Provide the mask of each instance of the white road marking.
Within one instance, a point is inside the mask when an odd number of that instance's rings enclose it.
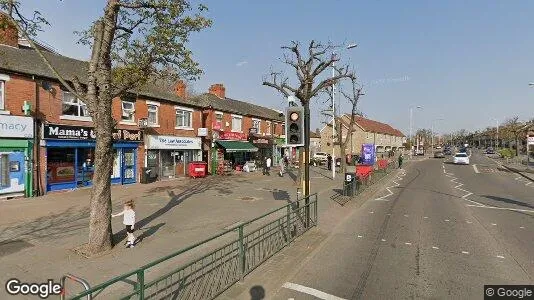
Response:
[[[445,222],[449,222],[450,220],[449,219],[445,219]]]
[[[524,227],[522,226],[518,227],[521,229],[524,229]]]
[[[475,172],[476,173],[480,173],[476,166],[476,164],[473,164],[473,168]]]
[[[380,241],[384,242],[387,240],[383,239]]]
[[[468,254],[470,253],[466,251],[462,251],[462,254]]]
[[[368,213],[373,214],[374,214],[374,211],[372,211]]]
[[[440,249],[438,247],[434,246],[432,246],[432,249]]]
[[[405,242],[406,245],[413,245],[409,242]]]
[[[490,224],[493,226],[494,226],[498,225],[495,223]]]
[[[359,238],[362,238],[362,236],[360,235],[356,236]]]
[[[405,214],[404,217],[409,217],[409,215]]]
[[[495,256],[498,258],[504,259],[506,257],[499,255]]]
[[[428,217],[426,216],[424,216],[424,219],[428,219]]]
[[[469,224],[472,224],[472,222],[470,221],[465,221]]]
[[[515,211],[526,212],[533,212],[534,214],[534,210],[518,209],[509,208],[495,207],[489,206],[471,205],[466,205],[472,207],[486,208],[490,209],[505,210]]]
[[[533,183],[531,182],[529,182],[525,184],[527,186]]]
[[[346,300],[343,298],[341,298],[312,288],[297,284],[288,282],[287,282],[283,284],[283,287],[289,289],[308,294],[320,299],[329,300]]]

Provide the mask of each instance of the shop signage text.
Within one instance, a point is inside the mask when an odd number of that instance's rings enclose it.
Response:
[[[4,115],[0,115],[0,137],[25,138],[33,138],[34,134],[33,133],[34,129],[33,124],[33,119],[30,117],[14,116]]]
[[[245,140],[247,139],[247,135],[245,133],[231,132],[226,132],[222,131],[220,132],[219,133],[219,137],[217,137],[221,140]]]
[[[145,143],[147,149],[201,149],[201,139],[196,137],[185,137],[167,136],[147,135]]]
[[[45,124],[43,130],[43,135],[44,139],[78,140],[96,140],[96,134],[94,128],[78,126],[57,125],[51,124]],[[113,132],[113,140],[131,141],[135,141],[139,142],[142,141],[142,132],[137,130],[115,129]]]
[[[269,140],[265,139],[256,139],[251,141],[255,144],[269,144]]]

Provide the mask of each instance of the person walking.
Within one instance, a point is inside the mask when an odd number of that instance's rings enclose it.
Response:
[[[332,168],[332,157],[329,153],[327,156],[327,164],[328,170],[331,170]]]
[[[400,169],[402,168],[403,158],[402,153],[401,153],[398,158],[398,166],[399,164],[398,168]]]
[[[267,157],[266,162],[266,172],[269,177],[270,175],[270,170],[272,161],[270,157]]]
[[[135,215],[135,210],[134,212],[135,205],[133,200],[125,201],[124,207],[122,212],[115,214],[113,214],[110,216],[115,217],[123,215],[123,224],[125,225],[127,234],[127,239],[126,248],[134,248],[136,239],[134,235]]]

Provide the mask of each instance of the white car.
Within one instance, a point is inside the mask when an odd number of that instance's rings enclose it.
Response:
[[[328,157],[328,154],[323,152],[318,152],[313,155],[313,159],[315,159],[323,161],[327,161]]]
[[[468,157],[467,153],[458,153],[454,156],[453,161],[453,163],[456,164],[464,164],[469,165],[469,155]]]

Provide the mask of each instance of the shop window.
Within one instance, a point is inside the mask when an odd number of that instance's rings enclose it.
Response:
[[[5,81],[1,80],[0,81],[0,110],[4,110],[5,108]]]
[[[114,149],[114,157],[112,174],[111,178],[120,178],[121,164],[120,160],[120,156],[119,149]]]
[[[232,116],[232,132],[242,132],[242,117],[240,116]]]
[[[81,100],[77,99],[75,95],[69,92],[63,91],[62,116],[67,116],[83,118],[90,118],[89,113],[87,109],[87,105]]]
[[[8,154],[0,154],[0,187],[5,187],[10,185],[9,166],[9,161]]]
[[[47,183],[54,183],[73,182],[75,179],[75,148],[48,148],[47,151]]]
[[[130,101],[122,101],[121,104],[122,112],[121,116],[121,120],[125,122],[134,123],[135,121],[135,114],[134,116],[135,111],[134,102]]]
[[[154,126],[159,124],[158,117],[158,116],[159,110],[158,112],[159,107],[156,105],[152,104],[148,104],[148,125]]]
[[[257,133],[260,134],[261,132],[261,120],[255,119],[252,120],[253,125],[252,123],[253,128],[255,128]]]
[[[192,115],[193,111],[179,108],[176,108],[176,128],[192,128]]]
[[[267,121],[266,124],[267,124],[266,127],[266,133],[267,135],[271,135],[271,129],[272,131],[271,126],[272,126],[270,121]]]

